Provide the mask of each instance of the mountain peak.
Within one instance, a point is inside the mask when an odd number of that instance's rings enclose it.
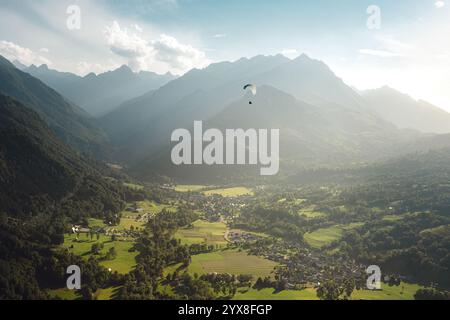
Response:
[[[293,60],[302,61],[312,61],[315,59],[310,58],[307,54],[303,53],[296,58]]]
[[[13,64],[7,59],[1,55],[0,56],[0,65],[3,66],[11,67],[15,68]]]
[[[117,72],[132,73],[133,73],[133,72],[130,67],[124,64],[125,65],[123,65],[113,71]]]

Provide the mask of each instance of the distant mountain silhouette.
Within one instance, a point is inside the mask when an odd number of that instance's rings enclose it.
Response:
[[[363,97],[368,101],[368,107],[381,117],[393,123],[400,128],[408,128],[431,133],[450,133],[450,113],[447,112],[427,102],[421,100],[417,101],[405,94],[399,92],[389,87],[384,87],[374,90],[368,90],[362,93]]]
[[[373,155],[382,156],[374,146],[391,145],[408,140],[408,134],[396,129],[390,122],[379,116],[370,109],[362,96],[339,79],[323,62],[309,58],[305,54],[294,60],[278,55],[276,56],[259,56],[249,59],[244,58],[237,61],[213,64],[202,70],[193,70],[159,89],[124,103],[121,107],[100,119],[102,125],[119,149],[118,157],[123,161],[134,164],[141,164],[143,160],[156,156],[162,148],[166,148],[172,130],[181,127],[191,127],[194,120],[214,121],[220,123],[220,117],[228,117],[227,125],[233,129],[246,119],[251,120],[241,125],[265,128],[276,119],[278,127],[296,131],[287,141],[292,144],[286,151],[301,150],[309,150],[303,153],[297,152],[297,159],[320,161],[324,159],[331,160],[332,153],[343,161],[357,155],[356,159],[368,159]],[[265,99],[251,106],[241,106],[233,108],[232,104],[240,101],[245,93],[241,87],[246,83],[254,83],[265,90],[259,90],[255,100]],[[316,116],[310,119],[303,114],[291,114],[285,105],[289,101],[296,101],[297,106],[294,110],[301,109],[298,105],[308,105],[308,111]],[[260,109],[270,101],[271,109]],[[410,132],[411,140],[420,134]],[[252,110],[252,114],[246,115],[247,110]],[[280,118],[284,112],[288,116]],[[297,126],[292,126],[292,121],[296,122]]]
[[[66,143],[74,147],[78,150],[93,155],[99,156],[105,152],[105,144],[107,140],[103,132],[97,127],[95,123],[85,111],[68,101],[55,91],[33,76],[18,69],[6,59],[0,56],[0,93],[14,98],[27,107],[36,111],[39,115],[59,138]]]
[[[399,130],[393,125],[368,112],[343,107],[338,105],[316,106],[303,102],[288,94],[271,86],[259,86],[257,96],[252,98],[252,105],[247,104],[249,97],[245,96],[227,106],[220,112],[204,122],[204,131],[208,128],[217,128],[223,130],[231,128],[251,128],[280,129],[280,170],[283,174],[297,170],[302,167],[333,166],[343,166],[370,161],[383,160],[396,155],[403,145],[415,142],[421,135],[414,132],[406,132]],[[130,169],[133,173],[144,178],[151,178],[161,174],[189,181],[205,182],[213,178],[228,179],[258,174],[256,167],[242,166],[174,166],[170,160],[171,146],[169,140],[171,132],[163,132],[167,138],[164,145],[150,154]],[[192,130],[193,122],[181,127]]]
[[[23,70],[38,78],[70,100],[80,106],[93,116],[103,115],[112,110],[123,102],[141,95],[153,89],[157,89],[176,77],[168,73],[162,76],[152,72],[142,71],[138,73],[134,73],[130,68],[125,65],[115,70],[106,72],[98,75],[91,73],[83,77],[70,73],[53,70],[49,69],[45,64],[38,67],[33,65]]]

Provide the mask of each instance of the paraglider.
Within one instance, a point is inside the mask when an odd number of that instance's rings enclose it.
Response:
[[[247,90],[247,89],[251,91],[254,97],[256,95],[257,91],[257,87],[253,84],[248,84],[244,86],[243,90]],[[252,104],[252,101],[249,101],[249,104]]]

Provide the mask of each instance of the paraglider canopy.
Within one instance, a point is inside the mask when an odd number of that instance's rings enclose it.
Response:
[[[243,90],[250,90],[252,92],[253,96],[255,96],[257,92],[257,88],[256,87],[254,84],[248,84],[244,86]],[[252,104],[252,101],[249,101],[249,104]]]
[[[257,92],[257,89],[255,85],[253,84],[249,84],[245,85],[243,89],[246,90],[248,89],[251,90],[252,94],[255,96]]]

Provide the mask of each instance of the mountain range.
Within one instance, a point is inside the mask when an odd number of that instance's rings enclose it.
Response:
[[[37,112],[59,138],[79,150],[83,150],[76,142],[85,136],[97,138],[98,145],[115,151],[110,157],[141,178],[151,178],[157,175],[192,178],[203,172],[205,177],[229,175],[228,169],[215,167],[175,167],[170,163],[171,133],[176,128],[192,128],[194,120],[203,120],[205,127],[223,128],[280,128],[280,152],[282,168],[294,171],[306,167],[333,166],[348,167],[355,164],[381,161],[404,154],[442,148],[450,146],[450,117],[448,112],[423,101],[419,101],[388,87],[360,92],[345,84],[324,62],[302,55],[292,61],[281,55],[243,58],[236,61],[215,63],[203,69],[193,69],[177,79],[170,75],[160,76],[150,73],[134,73],[126,66],[97,76],[93,74],[83,77],[51,70],[46,67],[26,67],[15,64],[27,72],[19,70],[3,58],[0,71],[3,79],[0,91],[11,96]],[[98,92],[99,97],[95,103],[113,98],[117,102],[130,97],[116,108],[108,103],[109,112],[94,121],[87,112],[100,114],[104,111],[84,110]],[[254,83],[259,90],[253,98],[242,89],[245,83]],[[65,92],[60,95],[30,74],[43,79],[51,87]],[[61,109],[69,113],[61,121]],[[81,107],[72,102],[78,96]],[[83,123],[88,127],[78,131]],[[231,170],[240,176],[241,170]],[[250,98],[254,104],[247,104]]]
[[[291,163],[294,167],[328,165],[350,165],[354,163],[381,160],[401,154],[403,149],[413,152],[448,144],[448,137],[437,138],[435,134],[445,132],[445,123],[437,130],[423,130],[426,124],[412,121],[413,115],[418,112],[417,105],[421,103],[409,98],[408,104],[397,105],[397,100],[393,98],[392,103],[387,105],[381,100],[385,90],[360,93],[348,86],[324,63],[304,55],[292,60],[280,55],[272,56],[258,56],[251,59],[244,58],[237,61],[213,64],[202,70],[194,70],[156,90],[124,103],[120,107],[98,120],[118,148],[117,159],[130,165],[137,175],[151,176],[156,172],[170,175],[181,170],[164,162],[170,162],[170,135],[175,128],[191,128],[194,120],[203,120],[209,127],[226,128],[281,128],[281,159],[284,164]],[[245,83],[253,83],[259,87],[254,104],[250,106],[242,88]],[[399,126],[399,118],[394,118],[385,110],[408,108],[410,114],[405,115],[405,126]],[[430,119],[450,119],[450,114],[430,105],[427,109]],[[400,93],[395,91],[394,97],[405,97]],[[196,172],[200,171],[190,167],[186,171]]]
[[[169,73],[161,75],[151,72],[142,71],[138,73],[133,72],[130,68],[125,65],[117,69],[103,73],[98,75],[91,73],[83,77],[67,72],[60,72],[55,70],[49,69],[47,65],[38,66],[32,65],[21,69],[26,72],[42,81],[46,84],[60,93],[69,100],[81,107],[94,117],[106,114],[122,103],[128,100],[136,97],[148,92],[148,91],[157,89],[176,77]]]
[[[386,86],[381,88],[362,92],[362,96],[368,102],[368,106],[371,110],[384,119],[391,122],[400,128],[408,128],[431,133],[450,133],[450,117],[449,113],[425,101],[421,100],[417,101],[405,94],[399,92]]]

